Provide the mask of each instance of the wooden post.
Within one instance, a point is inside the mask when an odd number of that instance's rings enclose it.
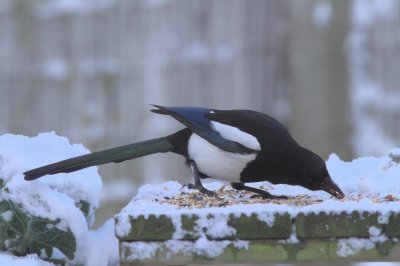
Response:
[[[292,0],[291,5],[292,29],[290,47],[290,96],[292,111],[290,126],[295,138],[302,144],[317,152],[326,159],[330,153],[336,153],[341,157],[347,159],[351,158],[351,149],[349,143],[349,127],[347,63],[345,57],[345,45],[348,23],[348,2],[344,0],[320,0],[300,1]]]

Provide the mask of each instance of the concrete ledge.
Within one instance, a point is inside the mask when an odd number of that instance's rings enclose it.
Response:
[[[171,245],[164,245],[165,241],[172,240],[176,229],[171,218],[165,215],[156,216],[152,214],[146,218],[143,216],[131,217],[131,231],[125,237],[121,237],[121,262],[138,262],[134,255],[138,243],[147,244],[157,244],[154,255],[142,261],[142,263],[155,264],[190,263],[199,262],[208,264],[229,263],[242,263],[283,262],[325,260],[342,260],[347,261],[358,260],[372,260],[395,261],[400,260],[400,244],[397,240],[400,231],[399,222],[399,213],[391,213],[387,224],[379,223],[379,213],[356,212],[335,214],[329,214],[322,212],[318,214],[312,213],[300,213],[292,219],[288,213],[280,214],[274,214],[274,223],[270,224],[260,220],[258,214],[244,215],[228,214],[227,224],[233,228],[233,234],[223,237],[216,237],[206,232],[214,229],[203,227],[203,231],[208,240],[220,241],[240,239],[246,241],[247,246],[238,248],[229,243],[218,256],[211,258],[186,252],[173,252]],[[181,227],[186,233],[177,239],[173,245],[180,245],[184,243],[194,243],[200,236],[195,229],[199,216],[184,214],[181,218]],[[216,218],[211,214],[206,217],[210,219]],[[120,223],[117,215],[116,226]]]
[[[220,193],[221,199],[208,198],[193,191],[186,190],[179,184],[170,182],[157,187],[150,187],[142,193],[144,197],[137,197],[115,217],[116,234],[120,241],[120,255],[122,263],[134,263],[159,265],[201,263],[207,264],[285,262],[308,261],[362,261],[370,260],[389,261],[400,261],[400,200],[392,197],[370,198],[351,197],[341,200],[326,198],[322,201],[319,197],[303,195],[280,201],[253,199],[247,194],[241,194],[223,187],[212,189]]]
[[[365,212],[359,213],[354,211],[350,213],[343,212],[339,214],[327,214],[324,212],[317,214],[312,213],[308,214],[300,213],[295,217],[296,233],[299,238],[328,238],[333,237],[337,238],[344,237],[369,237],[370,233],[369,231],[371,227],[382,229],[383,225],[378,222],[379,213],[371,213]]]
[[[302,240],[298,243],[292,244],[281,243],[271,240],[258,240],[250,241],[247,249],[239,249],[231,245],[225,248],[222,254],[214,258],[187,253],[175,253],[171,256],[171,250],[167,249],[158,250],[152,257],[140,262],[131,258],[133,252],[131,246],[126,242],[121,242],[121,261],[125,263],[138,263],[160,265],[167,265],[183,263],[205,263],[208,265],[228,263],[245,263],[249,264],[254,263],[279,262],[297,262],[320,261],[400,261],[400,243],[390,240],[377,244],[374,248],[368,249],[362,249],[354,254],[350,254],[345,257],[338,255],[338,246],[340,240],[334,239],[329,240],[317,239],[310,239],[308,240]]]

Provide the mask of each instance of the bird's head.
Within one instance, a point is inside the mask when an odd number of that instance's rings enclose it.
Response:
[[[322,190],[326,192],[339,199],[343,199],[345,196],[344,194],[338,186],[331,178],[329,174],[325,175],[327,176],[322,176],[313,180],[312,182],[309,182],[304,185],[303,186],[311,190]]]
[[[343,199],[345,196],[337,184],[331,178],[328,171],[324,160],[319,156],[307,150],[307,155],[302,168],[303,169],[302,174],[303,178],[301,178],[301,183],[300,185],[306,188],[314,191],[321,190],[326,192],[339,199]]]

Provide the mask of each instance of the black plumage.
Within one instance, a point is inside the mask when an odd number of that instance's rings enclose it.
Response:
[[[187,127],[168,136],[83,155],[31,170],[24,173],[26,180],[32,180],[47,174],[66,173],[92,166],[112,162],[119,162],[159,152],[172,152],[184,156],[193,173],[195,182],[192,186],[209,195],[215,196],[215,192],[209,191],[202,186],[201,179],[209,177],[220,179],[230,182],[235,189],[252,191],[266,198],[283,197],[271,195],[266,191],[245,186],[245,183],[268,181],[274,184],[300,185],[311,190],[323,190],[338,198],[343,198],[344,194],[332,180],[322,158],[297,143],[286,128],[278,121],[270,116],[258,112],[246,110],[218,110],[205,108],[185,107],[168,107],[156,106],[153,112],[172,116]]]

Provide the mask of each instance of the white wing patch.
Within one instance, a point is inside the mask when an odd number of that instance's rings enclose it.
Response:
[[[211,121],[211,126],[215,131],[219,132],[222,137],[228,140],[237,142],[246,147],[251,149],[260,151],[261,149],[260,144],[257,139],[257,138],[248,133],[244,132],[239,129],[235,127],[220,123],[219,122]]]
[[[224,151],[199,136],[195,134],[192,134],[188,143],[188,152],[189,158],[195,162],[199,171],[210,177],[230,182],[240,182],[240,174],[250,161],[253,161],[257,155],[256,153],[247,154],[233,153]]]

